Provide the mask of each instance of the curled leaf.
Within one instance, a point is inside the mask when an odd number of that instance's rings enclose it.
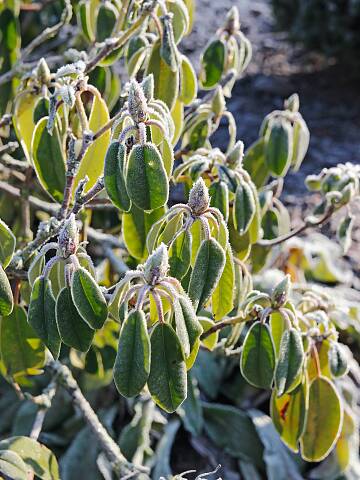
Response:
[[[226,259],[224,250],[216,240],[212,238],[203,241],[198,251],[189,284],[188,291],[189,296],[196,310],[200,309],[208,300],[211,296],[216,287],[224,269]]]

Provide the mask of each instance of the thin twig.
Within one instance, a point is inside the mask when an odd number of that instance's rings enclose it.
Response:
[[[265,240],[261,240],[257,242],[258,245],[271,247],[282,243],[302,233],[309,228],[313,228],[320,225],[324,224],[333,214],[336,211],[334,207],[330,207],[326,213],[315,222],[307,221],[302,225],[288,233],[279,237],[273,239]]]
[[[28,162],[14,159],[14,158],[9,155],[9,154],[5,153],[1,155],[0,160],[7,168],[9,168],[24,172],[25,171],[26,171],[29,166]]]
[[[212,334],[228,326],[232,326],[241,323],[251,320],[242,316],[237,316],[235,317],[229,318],[217,323],[201,335],[200,339],[203,340],[205,339]]]

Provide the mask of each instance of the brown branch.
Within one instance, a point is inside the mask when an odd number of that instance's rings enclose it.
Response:
[[[58,361],[53,360],[49,364],[49,368],[56,374],[56,380],[70,395],[74,403],[80,410],[85,420],[99,442],[103,450],[111,463],[115,473],[120,478],[124,478],[123,475],[126,475],[143,473],[145,479],[150,469],[142,466],[137,466],[126,460],[119,447],[111,437],[99,420],[96,414],[89,403],[84,396],[81,391],[69,368]]]
[[[239,323],[242,323],[253,319],[251,318],[245,318],[242,316],[236,316],[238,317],[234,317],[226,319],[221,322],[219,322],[214,325],[208,330],[201,335],[200,339],[203,340],[205,339],[212,334],[228,326],[233,326]]]
[[[328,221],[336,210],[335,208],[331,206],[324,215],[314,222],[310,221],[306,221],[303,225],[300,226],[288,233],[279,237],[272,239],[266,240],[261,240],[257,242],[258,245],[271,247],[282,243],[302,233],[309,228],[313,228],[321,225]]]

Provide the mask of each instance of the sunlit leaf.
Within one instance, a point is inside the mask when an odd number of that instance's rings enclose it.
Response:
[[[340,398],[333,383],[325,377],[317,377],[311,382],[309,390],[309,403],[305,430],[301,439],[301,452],[304,459],[311,462],[319,461],[326,457],[333,447],[340,433],[341,429],[343,413]]]

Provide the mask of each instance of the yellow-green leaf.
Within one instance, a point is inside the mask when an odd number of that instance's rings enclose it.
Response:
[[[164,101],[170,110],[172,109],[178,96],[179,88],[179,71],[177,70],[173,71],[167,63],[161,57],[160,52],[161,42],[156,42],[153,46],[146,73],[147,75],[151,73],[154,75],[154,98]]]
[[[31,145],[35,124],[33,118],[33,113],[38,97],[30,93],[28,94],[20,95],[15,103],[13,119],[13,123],[16,135],[22,147],[25,156],[28,162],[32,163],[31,154]]]
[[[44,190],[58,202],[62,201],[65,183],[65,157],[58,129],[55,125],[51,136],[46,127],[49,117],[43,117],[37,124],[35,128],[32,141],[31,152],[34,167],[40,183]]]
[[[26,313],[23,307],[15,305],[12,313],[8,316],[0,318],[0,344],[1,358],[8,375],[14,376],[38,372],[44,365],[45,359],[45,348],[43,344],[27,321]]]
[[[7,225],[0,218],[0,263],[5,269],[11,261],[15,248],[16,244],[16,239],[15,237]]]
[[[333,447],[340,433],[342,424],[343,410],[340,398],[333,383],[325,377],[317,377],[312,382],[309,389],[309,404],[305,430],[301,439],[301,450],[302,456],[306,461],[313,462],[318,462],[325,458],[329,453]]]
[[[295,452],[298,452],[299,448],[299,441],[305,427],[306,414],[308,399],[308,391],[306,377],[304,381],[293,391],[289,394],[285,394],[279,397],[278,397],[275,389],[272,393],[270,407],[272,420],[283,441],[289,448]]]
[[[228,245],[226,249],[226,260],[224,269],[217,285],[212,296],[212,310],[215,320],[219,321],[233,309],[234,303],[233,305],[234,294],[235,280],[233,258],[230,245]]]
[[[180,75],[180,90],[179,99],[186,105],[190,104],[196,97],[197,93],[197,80],[195,72],[191,62],[184,55],[181,60]]]
[[[82,161],[78,172],[75,179],[75,186],[73,192],[74,193],[79,181],[87,175],[89,178],[84,191],[88,191],[96,182],[103,172],[106,152],[110,142],[111,133],[109,128],[105,133],[92,143],[86,152]],[[109,112],[106,103],[101,97],[100,92],[94,95],[89,120],[89,128],[94,134],[109,121]]]

